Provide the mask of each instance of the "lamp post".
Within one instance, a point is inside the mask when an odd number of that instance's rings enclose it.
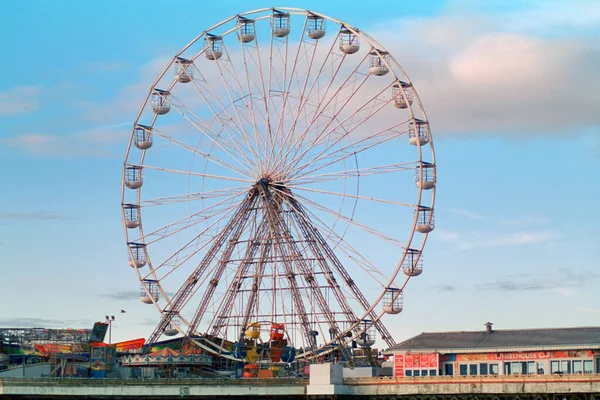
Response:
[[[111,339],[112,339],[111,335],[112,331],[112,324],[115,320],[115,316],[110,316],[106,315],[105,318],[106,323],[108,324],[109,334],[109,344],[111,344]]]

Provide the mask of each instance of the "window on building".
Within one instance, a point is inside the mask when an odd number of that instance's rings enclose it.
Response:
[[[420,370],[414,370],[413,372],[413,376],[417,377],[421,375],[420,372]]]
[[[461,376],[465,376],[467,375],[468,365],[464,364],[460,364],[459,367],[459,373]]]
[[[537,374],[541,375],[545,374],[545,370],[544,363],[542,362],[537,362]]]
[[[428,376],[428,370],[422,370],[421,372],[421,376]]]
[[[570,374],[571,372],[571,362],[569,361],[562,361],[561,363],[561,367],[562,373],[566,374]]]
[[[593,364],[592,360],[584,360],[583,363],[583,369],[585,374],[592,374],[593,372]]]
[[[480,375],[488,375],[488,364],[480,364]]]
[[[509,362],[505,362],[507,363],[504,363],[504,375],[510,375],[511,373],[511,364]]]
[[[453,376],[454,373],[453,364],[445,364],[444,367],[444,375],[449,376]]]
[[[527,363],[527,374],[535,374],[537,373],[536,362],[534,361],[530,361],[528,362]]]
[[[522,374],[522,366],[521,362],[512,362],[511,365],[510,369],[511,369],[510,373],[513,374]]]
[[[412,370],[405,370],[405,376],[409,376],[408,377],[412,376]]]
[[[477,375],[478,371],[478,364],[473,364],[469,365],[469,375],[474,376],[472,375]]]
[[[437,371],[433,369],[431,370],[429,370],[429,375],[432,376],[437,376]]]
[[[560,366],[560,365],[559,361],[551,361],[551,374],[554,374],[561,373]]]
[[[491,375],[498,375],[499,373],[499,365],[497,364],[489,364],[489,370]]]
[[[572,362],[572,366],[573,374],[581,374],[583,373],[583,369],[582,366],[583,362],[580,360],[576,360]]]

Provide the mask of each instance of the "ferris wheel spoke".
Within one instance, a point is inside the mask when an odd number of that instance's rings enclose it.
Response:
[[[381,336],[390,346],[395,343],[390,333],[380,321],[376,314],[373,312],[373,308],[339,260],[323,238],[318,230],[312,229],[308,221],[309,219],[304,212],[303,208],[293,197],[289,197],[288,200],[297,212],[296,216],[301,224],[305,224],[306,230],[310,232],[315,239],[315,243],[319,243],[322,247],[326,255],[338,273],[340,275],[375,325]],[[355,317],[352,321],[357,321]]]
[[[319,144],[323,139],[335,133],[340,128],[344,130],[343,135],[335,141],[336,142],[349,135],[353,131],[360,126],[379,111],[386,105],[386,101],[381,101],[379,106],[376,110],[372,110],[357,124],[349,130],[344,127],[344,123],[352,119],[356,115],[362,111],[369,110],[369,105],[375,105],[378,97],[384,93],[387,88],[385,88],[373,96],[352,112],[343,120],[339,122],[333,128],[329,128],[333,120],[337,118],[343,110],[345,106],[350,100],[346,101],[321,132],[318,133],[312,143],[305,148],[306,149],[288,163],[289,166],[288,171],[295,168],[302,158]]]
[[[294,193],[294,196],[300,199],[304,202],[311,205],[313,207],[330,215],[354,226],[363,231],[372,235],[377,238],[382,239],[400,248],[406,247],[398,240],[390,236],[385,234],[374,228],[365,224],[359,222],[352,218],[345,215],[340,212],[331,209],[311,200],[308,198],[297,193]]]
[[[391,200],[365,196],[351,194],[349,193],[343,193],[311,188],[301,186],[291,185],[286,186],[291,189],[310,192],[330,195],[347,198],[370,201],[379,203],[390,204],[400,206],[415,208],[417,206],[414,204],[405,203]]]
[[[330,235],[335,237],[336,243],[333,249],[340,249],[347,257],[353,261],[356,266],[364,271],[380,285],[384,288],[384,283],[378,279],[387,279],[387,275],[380,270],[368,259],[362,255],[362,252],[354,248],[343,236],[338,234],[335,230],[330,230],[327,224],[314,213],[309,210],[311,209],[305,209],[306,214],[311,218],[307,218],[307,222],[311,224],[315,229],[321,232],[328,231]],[[365,268],[364,265],[366,265],[370,268]]]
[[[408,130],[398,128],[403,126],[408,121],[401,122],[361,139],[330,151],[341,139],[338,139],[317,154],[304,164],[298,165],[295,169],[288,172],[289,176],[297,179],[342,161],[349,157],[353,157],[374,147],[385,143],[405,134]],[[326,161],[322,164],[318,164],[322,161]],[[302,171],[309,166],[309,169]],[[339,156],[336,158],[333,156]],[[332,158],[332,160],[327,159]]]
[[[216,229],[217,225],[224,219],[233,212],[236,207],[232,207],[225,212],[217,219],[190,240],[157,266],[152,266],[154,272],[161,270],[168,269],[164,274],[160,276],[159,280],[162,280],[166,278],[195,256],[205,249],[211,242],[214,235],[211,235],[212,231]],[[203,237],[207,237],[203,240],[199,239]]]
[[[304,39],[304,33],[306,29],[308,18],[308,13],[304,25],[304,29],[301,34],[294,62],[287,87],[280,118],[283,118],[288,97],[293,84],[296,83],[299,94],[299,102],[293,115],[293,120],[291,124],[290,131],[293,131],[293,128],[302,114],[303,104],[303,99],[305,99],[308,84],[317,49],[318,42],[310,43]],[[309,59],[305,76],[299,76],[299,64],[301,54],[305,57]],[[284,130],[283,120],[278,125],[277,135],[280,136],[279,127]],[[312,47],[312,53],[305,47],[310,46]]]
[[[363,80],[356,86],[356,81],[361,74],[358,73],[358,69],[363,63],[366,58],[366,56],[360,61],[348,75],[328,100],[323,104],[336,77],[346,57],[344,56],[337,67],[334,75],[326,89],[323,96],[320,98],[318,103],[315,107],[315,111],[311,120],[300,135],[286,148],[282,146],[285,150],[284,154],[279,158],[278,166],[286,159],[292,149],[296,149],[292,156],[292,160],[296,157],[300,144],[304,142],[311,129],[310,129],[319,118],[324,115],[333,102],[337,99],[340,94],[352,77],[355,77],[351,94],[347,97],[346,101],[350,101],[366,81],[369,75],[364,76]],[[294,136],[292,130],[289,133],[286,137],[286,145]],[[331,116],[330,121],[325,128],[336,118]]]
[[[206,160],[223,167],[231,171],[246,177],[249,177],[246,172],[227,162],[218,157],[202,151],[184,142],[156,129],[153,130],[155,135],[177,146],[203,158]],[[212,178],[230,180],[235,180],[241,182],[251,182],[250,180],[236,179],[229,177],[214,175],[209,175],[205,174],[207,178]]]
[[[253,183],[253,181],[245,179],[236,178],[216,175],[207,174],[196,172],[165,168],[159,167],[146,164],[142,168],[156,171],[172,173],[181,174],[189,176],[199,177],[206,178],[211,178],[230,181],[240,182]]]
[[[258,158],[248,138],[243,129],[238,126],[236,121],[227,108],[216,94],[209,81],[205,79],[200,70],[194,64],[195,70],[200,79],[196,80],[192,80],[193,84],[197,91],[204,101],[207,106],[211,111],[214,117],[225,130],[230,140],[236,147],[236,148],[246,160],[248,165],[255,166],[258,162]],[[249,160],[244,154],[249,153],[253,160]],[[213,104],[207,95],[208,93],[216,104]],[[240,143],[236,138],[240,139],[244,142]],[[222,112],[226,118],[221,117]],[[201,87],[201,83],[205,84]]]
[[[224,48],[225,60],[220,59],[215,61],[218,68],[222,83],[225,88],[232,108],[236,114],[236,118],[240,131],[246,133],[245,126],[251,126],[254,133],[252,136],[254,143],[254,148],[250,143],[247,133],[244,140],[247,140],[252,151],[256,159],[256,167],[260,167],[260,150],[258,138],[256,134],[254,123],[245,114],[238,111],[238,103],[242,103],[242,108],[246,111],[249,107],[247,100],[247,93],[245,96],[240,80],[236,71],[232,64],[226,47]]]
[[[200,118],[192,111],[181,103],[179,103],[172,101],[171,105],[192,125],[207,138],[247,172],[241,172],[241,170],[236,168],[238,172],[246,176],[252,173],[251,168],[252,163],[245,155],[241,154],[239,148],[237,149],[228,141],[223,139],[222,132],[227,130],[223,125],[220,131],[216,131]],[[244,159],[248,164],[245,163],[241,160]],[[238,158],[238,154],[242,158]]]
[[[164,197],[140,200],[137,204],[143,207],[148,207],[162,205],[185,202],[186,202],[219,198],[227,196],[227,197],[232,198],[248,191],[248,185],[241,186],[238,186],[225,189],[215,189],[210,191],[190,193]]]
[[[327,173],[312,175],[300,174],[289,181],[296,185],[304,185],[350,178],[363,177],[371,175],[394,173],[402,171],[414,171],[415,166],[419,164],[416,162],[407,162],[405,163],[381,165]],[[341,159],[335,162],[343,161]]]
[[[238,196],[239,194],[229,196],[229,197],[215,204],[206,207],[201,210],[188,215],[151,232],[142,234],[136,241],[143,241],[146,245],[150,245],[161,240],[169,237],[198,224],[207,222],[221,214],[225,214],[233,210],[238,204],[237,202],[233,204],[225,204],[228,202]]]
[[[256,111],[264,122],[264,136],[261,137],[264,144],[264,160],[263,169],[267,170],[269,162],[269,149],[274,141],[270,117],[271,112],[269,104],[270,92],[270,72],[266,83],[263,69],[258,35],[250,45],[242,44],[242,49],[246,66],[249,60],[252,62],[258,73],[258,79],[250,74],[247,67],[246,70],[248,88],[250,96],[254,93],[258,94],[261,98],[258,102],[262,103],[263,107],[252,107],[253,119],[256,119]],[[272,46],[269,46],[269,60],[272,60]],[[261,132],[260,128],[256,127],[257,134]],[[254,106],[254,102],[251,98],[251,105]],[[245,51],[246,47],[250,51]],[[255,88],[252,90],[252,85]]]
[[[278,212],[271,195],[269,191],[263,189],[263,195],[265,199],[266,216],[271,234],[278,246],[283,259],[282,263],[291,288],[293,297],[299,312],[299,317],[304,318],[302,322],[304,335],[309,343],[313,343],[314,337],[310,335],[311,330],[310,323],[306,317],[306,312],[298,286],[295,278],[294,269],[294,264],[303,276],[306,284],[312,294],[317,301],[321,311],[326,318],[329,326],[334,331],[338,330],[337,323],[317,282],[306,259],[300,251],[287,225]]]
[[[295,129],[299,120],[302,121],[307,117],[302,118],[303,112],[312,97],[313,91],[317,86],[317,98],[319,94],[319,85],[321,76],[324,70],[334,69],[335,71],[324,92],[323,97],[325,97],[335,78],[345,58],[343,55],[335,55],[333,50],[338,40],[339,34],[334,39],[316,75],[312,80],[312,84],[305,95],[306,87],[310,76],[310,72],[316,51],[317,44],[314,44],[314,49],[305,80],[297,109],[292,116],[293,122],[286,136],[282,132],[279,148],[282,153],[285,149],[285,147],[294,135]],[[275,170],[280,163],[279,157],[274,161],[274,165],[269,166]],[[335,59],[334,54],[340,62],[335,67]],[[280,119],[286,114],[282,112]],[[282,126],[281,121],[278,126]],[[273,148],[273,155],[275,155],[274,150]],[[317,100],[320,101],[319,97]]]
[[[260,63],[260,55],[257,43],[259,39],[254,39],[256,55],[252,50],[253,46],[245,44],[240,40],[241,51],[245,68],[245,87],[247,95],[246,97],[251,120],[257,147],[257,152],[263,156],[259,158],[259,167],[261,176],[264,173],[266,161],[264,157],[267,151],[268,123],[266,116],[262,114],[262,110],[256,106],[254,96],[260,95],[266,102],[266,97],[264,85],[263,72]],[[265,128],[264,136],[259,127],[257,121],[259,114],[265,122]],[[255,75],[259,75],[259,80],[254,79]],[[256,71],[251,71],[251,68],[256,68]],[[268,107],[265,110],[268,116]]]
[[[298,230],[308,242],[309,247],[317,262],[317,264],[325,276],[328,285],[333,292],[338,304],[345,315],[348,321],[358,320],[351,307],[348,303],[336,278],[327,261],[328,258],[332,262],[330,250],[328,253],[326,246],[327,246],[322,237],[315,235],[315,231],[305,220],[304,216],[300,214],[299,210],[292,202],[292,206],[295,211],[291,213]]]

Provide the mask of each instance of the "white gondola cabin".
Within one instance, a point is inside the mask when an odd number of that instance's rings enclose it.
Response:
[[[405,109],[413,103],[413,86],[405,82],[400,81],[392,86],[392,94],[394,102],[394,106],[400,109]]]
[[[360,331],[356,339],[357,344],[362,347],[370,347],[376,343],[376,334],[375,327],[372,320],[364,319],[357,327]]]
[[[137,243],[132,242],[128,243],[129,251],[129,257],[128,264],[133,268],[141,268],[145,266],[147,262],[145,250],[146,245],[142,243]]]
[[[388,65],[390,61],[390,56],[388,52],[384,51],[374,51],[369,54],[370,56],[370,68],[369,72],[374,75],[381,76],[385,75],[389,72]]]
[[[171,320],[171,321],[163,333],[164,333],[165,336],[174,336],[178,334],[179,332],[178,328],[181,324],[181,320],[179,316],[174,314]]]
[[[410,248],[406,250],[406,254],[402,264],[402,268],[405,275],[412,277],[418,276],[422,273],[423,269],[423,264],[421,252],[418,250]]]
[[[312,39],[320,39],[325,36],[326,31],[325,24],[325,20],[324,18],[314,14],[309,14],[307,17],[307,36]]]
[[[416,186],[425,190],[429,190],[435,187],[436,183],[436,168],[434,164],[423,161],[420,165],[416,166],[415,173],[415,180]]]
[[[429,207],[423,206],[419,206],[416,212],[418,213],[417,218],[417,223],[416,230],[421,233],[429,233],[435,228],[434,219],[433,209]]]
[[[387,314],[393,314],[391,315],[399,314],[403,309],[403,292],[398,288],[388,288],[384,294],[382,301],[383,305],[383,311]]]
[[[142,171],[143,167],[139,166],[127,165],[125,173],[125,184],[128,188],[133,189],[137,189],[141,188],[143,184]]]
[[[290,32],[290,14],[274,10],[272,17],[272,32],[274,37],[282,38],[288,36]]]
[[[417,146],[421,146],[427,144],[429,141],[429,135],[430,131],[429,127],[429,123],[418,119],[414,119],[416,120],[410,122],[409,127],[409,140],[410,144]]]
[[[142,150],[146,150],[152,147],[153,143],[152,127],[138,124],[134,130],[134,145],[138,148]]]
[[[239,17],[238,19],[237,34],[237,38],[243,43],[249,43],[253,41],[256,37],[255,26],[255,20],[249,19],[243,17]]]
[[[346,28],[342,28],[340,32],[339,41],[339,47],[342,52],[346,54],[353,54],[359,51],[360,47],[360,42],[358,37],[352,32]]]
[[[205,53],[204,51],[205,58],[211,60],[215,60],[220,59],[223,53],[222,44],[223,44],[222,37],[217,35],[208,34],[204,39]]]
[[[193,80],[194,72],[193,68],[191,66],[193,65],[193,61],[178,57],[175,63],[175,75],[178,82],[183,83],[188,83]]]
[[[144,279],[141,284],[140,289],[140,299],[143,303],[148,304],[152,304],[158,300],[160,296],[160,289],[159,291],[158,281],[154,280]]]
[[[123,204],[123,211],[125,222],[126,227],[129,229],[133,229],[139,227],[140,223],[140,206],[133,204]]]
[[[154,113],[158,115],[162,115],[167,114],[170,110],[170,92],[158,89],[154,89],[152,96],[152,109]]]

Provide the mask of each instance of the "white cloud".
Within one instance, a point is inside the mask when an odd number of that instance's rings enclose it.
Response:
[[[465,251],[480,248],[492,248],[551,243],[555,241],[560,237],[558,231],[554,230],[524,231],[504,233],[497,233],[474,231],[467,233],[451,232],[447,232],[440,230],[437,235],[441,241],[450,244],[455,245],[458,251]]]
[[[10,147],[31,155],[42,157],[50,157],[73,158],[89,156],[95,156],[99,157],[110,156],[116,156],[122,153],[122,149],[130,133],[130,123],[125,123],[104,127],[100,127],[83,131],[68,135],[62,136],[50,134],[30,133],[20,134],[3,140],[4,143]],[[118,150],[114,147],[118,146]]]
[[[43,90],[42,86],[17,86],[0,93],[0,116],[9,116],[34,111],[38,108],[39,104],[38,99]]]
[[[599,129],[600,113],[596,112],[600,96],[600,47],[591,35],[584,35],[598,18],[596,7],[592,7],[591,16],[574,23],[571,30],[560,29],[566,18],[561,14],[564,8],[556,3],[551,7],[539,2],[533,10],[527,7],[508,10],[492,15],[485,12],[462,14],[455,11],[466,9],[465,5],[450,7],[445,15],[429,19],[396,20],[374,34],[402,64],[421,97],[435,133],[472,134],[568,134]],[[534,19],[554,26],[554,35],[547,35],[548,25],[526,25],[531,12],[540,12],[544,17]],[[568,2],[569,13],[587,14],[590,2]]]

